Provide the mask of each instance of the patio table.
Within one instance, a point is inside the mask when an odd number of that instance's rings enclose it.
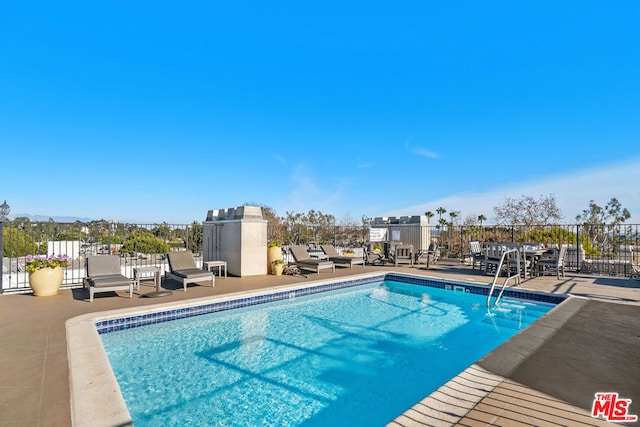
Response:
[[[526,260],[529,260],[530,264],[531,275],[532,277],[537,275],[537,262],[544,254],[549,252],[549,249],[544,248],[540,248],[536,249],[523,247],[521,251],[522,255],[525,260],[524,267],[524,273],[525,279],[527,274]]]
[[[173,292],[169,290],[160,290],[161,275],[160,271],[160,267],[156,266],[146,266],[142,267],[133,267],[134,279],[134,284],[136,285],[136,289],[139,289],[140,282],[142,274],[153,273],[153,277],[156,289],[155,291],[143,294],[144,297],[152,297],[150,298],[172,295]]]

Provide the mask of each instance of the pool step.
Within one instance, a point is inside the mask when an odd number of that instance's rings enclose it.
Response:
[[[485,323],[500,327],[504,327],[519,330],[524,328],[536,320],[540,317],[539,312],[547,310],[538,308],[534,305],[519,301],[501,301],[499,305],[492,308],[490,313],[482,320]]]
[[[498,305],[503,306],[525,309],[528,311],[541,312],[547,312],[552,304],[530,302],[518,300],[514,300],[509,298],[503,298]]]

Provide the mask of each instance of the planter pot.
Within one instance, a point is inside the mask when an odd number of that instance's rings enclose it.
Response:
[[[29,274],[29,283],[34,295],[37,296],[47,296],[56,295],[61,287],[64,276],[64,273],[62,267],[58,267],[52,268],[46,267]]]
[[[284,264],[272,264],[272,274],[277,275],[282,275],[284,270]]]
[[[278,246],[273,246],[275,247],[268,247],[267,250],[267,273],[270,274],[272,273],[272,266],[271,262],[277,259],[282,259],[282,248]]]

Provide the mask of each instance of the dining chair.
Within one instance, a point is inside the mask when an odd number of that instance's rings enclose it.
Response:
[[[555,258],[542,258],[537,261],[538,276],[542,276],[546,273],[555,272],[558,279],[560,279],[560,274],[564,279],[565,275],[565,262],[564,258],[568,248],[568,244],[562,244],[556,254]]]

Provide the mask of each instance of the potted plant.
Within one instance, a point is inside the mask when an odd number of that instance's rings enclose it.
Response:
[[[29,274],[29,284],[35,296],[48,296],[57,294],[61,286],[64,277],[64,273],[61,267],[67,267],[68,263],[69,257],[65,255],[57,255],[53,254],[49,256],[43,255],[29,255],[25,258],[26,264],[26,270]]]
[[[271,262],[271,266],[272,274],[277,275],[282,275],[282,274],[284,270],[284,260],[282,259],[276,259]]]
[[[277,260],[282,260],[282,242],[275,240],[269,240],[267,243],[267,273],[272,273],[272,261]]]

